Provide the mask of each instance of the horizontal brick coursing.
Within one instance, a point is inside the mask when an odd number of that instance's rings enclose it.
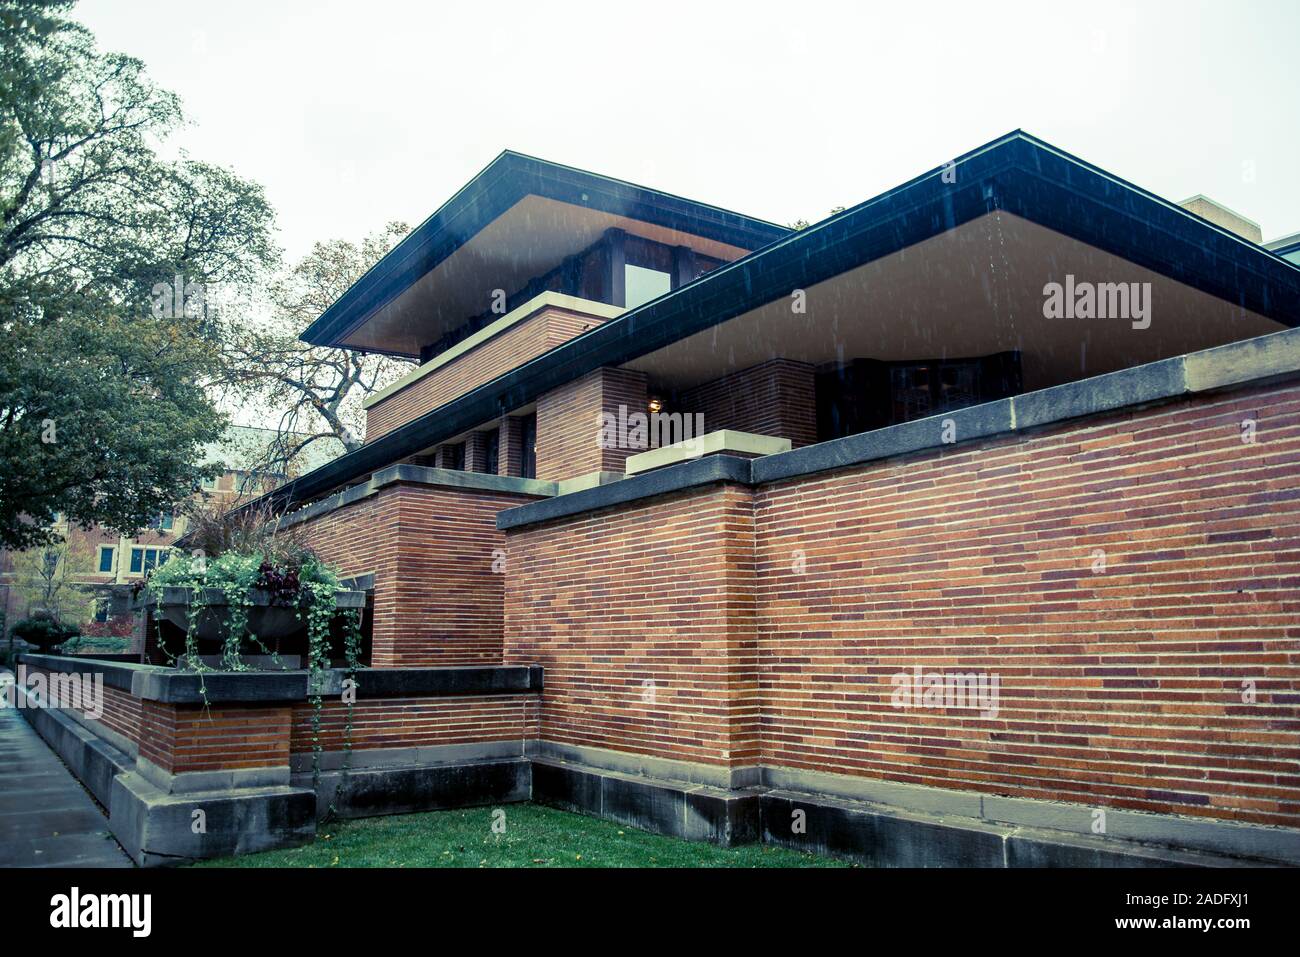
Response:
[[[371,406],[367,411],[366,442],[372,441],[402,425],[504,374],[604,321],[601,317],[589,315],[551,306],[520,322]]]
[[[719,763],[750,753],[747,730],[728,738],[728,700],[722,688],[759,684],[758,755],[765,764],[943,787],[1259,823],[1300,826],[1300,387],[1291,384],[1187,400],[759,488],[747,513],[742,489],[717,487],[510,532],[505,655],[508,662],[538,661],[547,667],[540,733],[549,740]],[[999,713],[991,718],[970,710],[902,710],[891,705],[892,676],[918,665],[928,672],[995,672],[1000,678]],[[655,677],[661,702],[651,707],[638,694],[643,678]],[[1241,441],[1246,419],[1255,421],[1255,443]],[[1243,682],[1254,684],[1255,702],[1243,701]],[[1098,548],[1105,552],[1105,571],[1093,573]]]
[[[223,705],[219,707],[179,706],[144,700],[141,726],[140,755],[168,772],[215,771],[288,766],[290,709],[286,706]]]
[[[891,780],[1136,809],[1295,825],[1300,819],[1300,391],[1293,385],[1130,412],[948,452],[765,489],[756,496],[764,759],[773,764],[863,774]],[[890,706],[890,676],[918,664],[930,671],[997,673],[1002,684],[999,715],[990,720],[970,711],[901,711]],[[1242,442],[1244,419],[1257,420],[1256,444]],[[1256,703],[1243,702],[1243,681],[1256,683]]]
[[[545,676],[540,733],[545,740],[725,765],[754,764],[757,757],[756,653],[753,640],[752,513],[747,489],[727,487],[511,534],[506,600],[506,664],[542,664]]]
[[[337,564],[346,575],[375,574],[372,662],[375,667],[499,664],[501,659],[504,535],[494,525],[498,511],[536,500],[533,496],[438,486],[397,484],[381,488],[377,494],[303,523],[300,535],[324,560]]]
[[[816,398],[814,368],[808,364],[785,359],[774,359],[683,392],[679,398],[677,411],[703,414],[705,432],[730,430],[788,438],[795,448],[817,442]]]
[[[536,463],[537,479],[560,481],[599,471],[623,472],[626,457],[645,450],[601,441],[602,414],[607,413],[617,418],[623,406],[628,414],[647,412],[646,377],[644,373],[614,368],[601,368],[539,397],[536,406]]]
[[[351,742],[353,750],[418,747],[523,740],[536,736],[537,702],[535,695],[487,695],[459,697],[358,699],[353,709]],[[344,748],[348,709],[339,700],[329,700],[322,706],[320,720],[321,745],[326,752]],[[305,704],[294,707],[290,749],[294,754],[312,751],[312,708]]]
[[[137,746],[141,737],[142,701],[124,690],[104,684],[102,688],[102,714],[96,719],[91,719]],[[77,676],[25,665],[25,670],[29,679],[36,674],[43,675],[48,689],[51,679],[66,680]],[[94,702],[85,697],[91,686],[81,683],[82,697],[78,700],[61,699],[66,703],[81,703],[83,707],[67,710],[75,710],[83,717],[87,716],[88,707]]]

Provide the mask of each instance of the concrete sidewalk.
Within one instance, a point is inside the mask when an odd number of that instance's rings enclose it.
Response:
[[[107,820],[100,808],[14,707],[0,708],[0,867],[131,867],[131,861],[109,833]],[[3,671],[4,679],[12,677]]]

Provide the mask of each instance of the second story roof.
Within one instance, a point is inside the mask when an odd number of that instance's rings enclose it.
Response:
[[[506,150],[383,258],[301,334],[307,342],[418,358],[424,345],[450,334],[487,308],[496,289],[507,296],[585,250],[612,229],[671,247],[687,245],[699,254],[722,261],[735,260],[790,233],[787,228],[710,205]]]

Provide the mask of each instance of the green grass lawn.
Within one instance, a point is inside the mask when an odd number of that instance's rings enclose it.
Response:
[[[661,836],[603,820],[527,803],[503,805],[505,833],[492,833],[493,808],[477,808],[379,817],[322,825],[314,843],[300,848],[272,851],[196,864],[206,867],[739,867],[848,867],[844,861],[758,844],[731,848]]]

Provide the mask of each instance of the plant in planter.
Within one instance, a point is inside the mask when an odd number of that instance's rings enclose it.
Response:
[[[265,550],[225,552],[215,557],[179,555],[153,571],[141,584],[136,599],[148,609],[158,631],[159,645],[176,666],[199,673],[202,693],[206,696],[203,674],[218,669],[200,653],[204,643],[219,647],[219,671],[249,671],[255,667],[246,659],[249,651],[259,652],[275,666],[280,666],[282,651],[298,642],[305,655],[312,709],[313,781],[318,784],[320,764],[320,710],[332,663],[331,648],[335,625],[339,625],[346,679],[353,680],[360,664],[363,593],[341,590],[337,571],[308,550],[298,547],[282,548],[273,543]],[[184,650],[170,656],[161,638],[164,622],[185,630]],[[345,761],[350,752],[352,696],[346,696],[348,710],[344,738]]]

